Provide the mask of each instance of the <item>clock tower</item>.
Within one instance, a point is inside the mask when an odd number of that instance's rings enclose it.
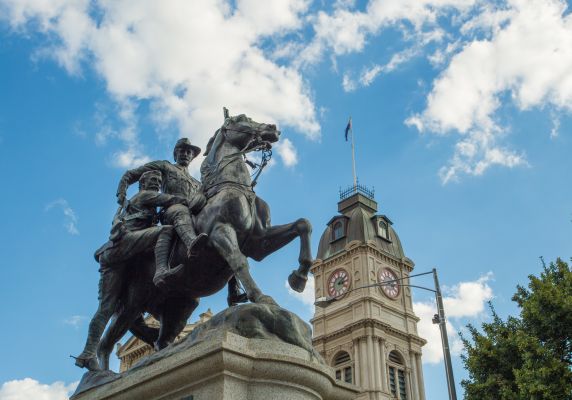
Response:
[[[379,214],[373,192],[362,186],[357,185],[344,192],[340,192],[339,213],[330,220],[320,240],[317,258],[311,269],[315,279],[315,297],[336,297],[336,301],[323,308],[316,307],[315,315],[312,319],[314,347],[336,371],[336,379],[360,386],[365,391],[356,399],[381,400],[425,400],[420,348],[427,342],[418,336],[417,327],[418,319],[412,310],[412,294],[409,285],[409,277],[415,267],[413,261],[405,256],[399,239],[388,216]],[[386,285],[375,285],[386,281]]]

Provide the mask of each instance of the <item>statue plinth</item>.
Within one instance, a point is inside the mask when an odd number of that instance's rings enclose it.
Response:
[[[75,395],[72,400],[142,399],[245,400],[287,399],[292,400],[347,400],[354,399],[359,393],[359,389],[354,386],[336,381],[330,368],[317,362],[309,352],[297,346],[268,339],[249,339],[227,331],[207,341],[173,354],[152,364],[136,369],[120,378]]]
[[[356,398],[360,392],[360,388],[335,380],[333,370],[325,365],[316,352],[286,342],[275,336],[269,339],[262,331],[259,317],[250,321],[235,317],[238,315],[252,315],[252,309],[263,310],[266,318],[266,312],[279,310],[279,319],[283,319],[285,310],[272,306],[252,304],[233,308],[222,312],[206,323],[204,327],[181,342],[143,359],[130,370],[101,385],[89,388],[80,386],[71,400],[147,399],[206,400],[262,400],[273,399],[296,400],[348,400]],[[253,333],[249,339],[236,331],[238,321],[240,321],[238,330]],[[290,314],[295,323],[303,322],[295,314]],[[253,331],[253,325],[259,330]]]

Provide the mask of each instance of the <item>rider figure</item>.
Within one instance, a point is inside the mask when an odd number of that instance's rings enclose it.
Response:
[[[199,147],[192,145],[189,139],[183,138],[177,141],[174,150],[174,156],[175,164],[165,160],[154,161],[137,168],[127,171],[122,177],[117,190],[117,197],[119,205],[124,202],[128,186],[135,182],[147,171],[159,171],[162,177],[162,192],[187,199],[187,205],[181,204],[175,204],[164,208],[164,213],[162,217],[162,223],[173,226],[178,236],[186,246],[188,256],[198,251],[206,244],[208,237],[205,233],[196,234],[190,212],[196,213],[205,205],[206,199],[201,190],[201,183],[188,173],[188,166],[193,159],[198,156],[201,151]],[[156,274],[153,279],[154,284],[162,289],[167,289],[167,278],[176,271],[168,269],[167,264],[157,264]]]
[[[83,351],[76,359],[76,365],[91,370],[98,370],[99,366],[95,357],[96,349],[104,329],[115,310],[123,283],[123,267],[125,262],[154,248],[157,265],[163,265],[168,269],[167,260],[174,228],[169,225],[155,226],[157,222],[157,207],[170,207],[176,205],[186,205],[188,199],[158,192],[162,182],[161,172],[150,170],[140,175],[139,182],[139,192],[127,202],[121,220],[121,230],[117,229],[117,222],[112,229],[111,241],[98,250],[95,255],[100,264],[99,299],[99,306],[90,323],[86,343]],[[172,269],[178,271],[184,266],[180,265]]]

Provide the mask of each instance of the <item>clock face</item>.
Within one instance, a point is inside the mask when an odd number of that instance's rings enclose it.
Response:
[[[399,282],[390,282],[390,283],[380,286],[384,294],[389,298],[394,299],[398,297],[400,291],[400,287]],[[378,277],[378,282],[380,283],[392,281],[398,279],[397,275],[389,268],[384,268],[379,270]]]
[[[342,269],[337,269],[332,273],[328,279],[328,295],[331,297],[338,297],[344,295],[349,290],[350,284],[350,278],[349,274],[346,270]]]

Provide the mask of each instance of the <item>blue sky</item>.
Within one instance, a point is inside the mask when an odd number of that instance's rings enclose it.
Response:
[[[571,150],[572,68],[572,25],[567,2],[552,0],[404,0],[336,1],[278,0],[268,4],[251,0],[219,1],[82,1],[0,0],[0,166],[6,181],[0,206],[3,211],[1,303],[4,327],[1,333],[0,399],[32,398],[42,392],[49,399],[65,398],[82,373],[67,356],[81,351],[89,319],[96,307],[98,271],[91,254],[106,239],[115,207],[115,189],[124,170],[151,159],[170,159],[174,140],[185,135],[202,147],[222,121],[222,106],[227,106],[233,114],[244,113],[261,122],[277,122],[283,134],[272,165],[261,177],[256,192],[271,205],[274,224],[305,216],[314,224],[313,252],[327,221],[336,213],[339,188],[352,184],[351,149],[342,134],[351,114],[356,142],[356,163],[360,183],[374,187],[381,214],[389,215],[418,273],[437,266],[446,297],[453,347],[458,350],[457,330],[487,318],[486,301],[491,299],[502,317],[517,311],[510,299],[517,285],[541,268],[539,257],[569,259],[572,228]],[[312,314],[309,295],[295,297],[285,287],[285,279],[297,260],[295,243],[260,263],[252,263],[254,277],[280,304],[309,320]],[[437,330],[431,324],[431,295],[419,291],[414,294],[422,333],[429,341],[424,354],[424,370],[428,400],[447,398]],[[197,313],[225,308],[225,292],[202,300]],[[457,351],[453,361],[457,383],[465,376]],[[431,286],[431,281],[420,279],[417,284]],[[194,174],[201,160],[194,160]]]

